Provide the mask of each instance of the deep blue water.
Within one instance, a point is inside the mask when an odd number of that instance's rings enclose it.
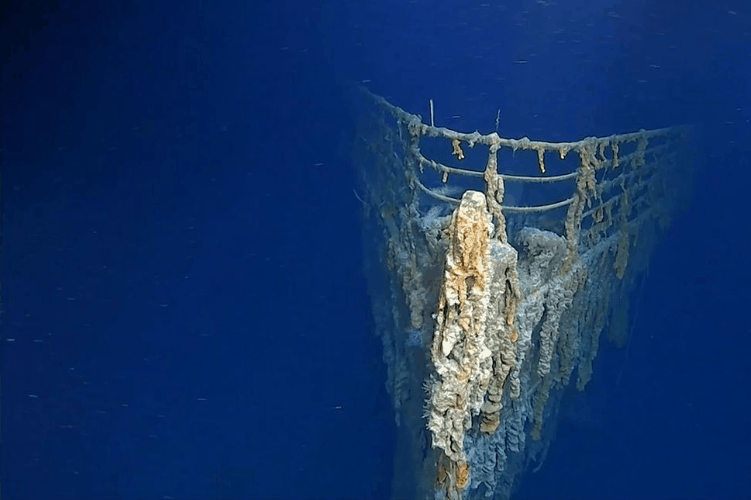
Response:
[[[436,102],[436,122],[462,130],[492,131],[499,108],[501,134],[554,141],[691,122],[700,130],[692,204],[666,234],[632,309],[633,337],[624,351],[603,342],[593,381],[576,412],[563,419],[542,470],[525,476],[519,498],[751,498],[751,434],[749,423],[749,224],[747,220],[751,124],[751,6],[741,1],[518,1],[496,2],[358,1],[192,2],[32,2],[6,9],[2,26],[2,250],[0,257],[2,304],[2,497],[8,500],[105,499],[381,499],[389,497],[396,429],[385,387],[386,373],[361,270],[360,205],[353,192],[356,174],[348,149],[354,121],[346,96],[347,85],[358,81],[407,110],[427,116],[429,98]]]

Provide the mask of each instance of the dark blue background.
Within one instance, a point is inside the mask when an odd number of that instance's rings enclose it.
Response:
[[[95,499],[388,498],[396,432],[384,383],[386,375],[361,272],[360,205],[354,195],[355,171],[348,150],[354,124],[344,90],[351,81],[361,81],[396,104],[426,117],[428,99],[436,101],[436,123],[464,130],[493,131],[498,108],[503,136],[563,140],[690,122],[700,127],[695,191],[691,207],[668,232],[632,309],[633,337],[626,351],[603,344],[592,385],[563,419],[543,469],[525,477],[520,498],[751,498],[749,408],[749,225],[746,220],[751,108],[751,9],[742,1],[439,2],[287,1],[272,2],[14,2],[3,17],[2,132],[2,496],[11,500]]]

